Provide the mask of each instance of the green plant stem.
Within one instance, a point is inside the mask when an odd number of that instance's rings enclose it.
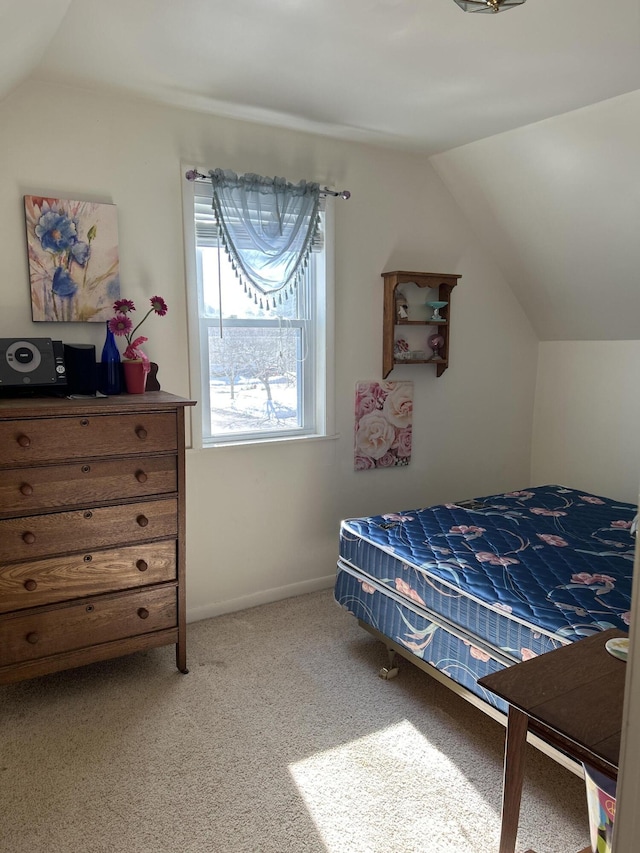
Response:
[[[153,307],[150,308],[142,319],[133,329],[126,337],[127,342],[130,346],[132,340],[134,337],[136,332],[144,322],[147,318],[153,311]]]

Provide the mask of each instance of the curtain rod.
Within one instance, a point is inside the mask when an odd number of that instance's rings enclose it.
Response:
[[[194,169],[190,169],[185,174],[185,178],[189,181],[193,182],[210,181],[210,177]],[[338,197],[346,200],[350,198],[351,192],[348,190],[339,191],[331,190],[327,187],[325,187],[320,191],[320,195]]]

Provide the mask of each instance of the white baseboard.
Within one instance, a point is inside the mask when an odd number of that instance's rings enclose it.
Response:
[[[334,587],[336,573],[332,575],[307,581],[300,582],[276,588],[269,589],[225,601],[194,607],[188,607],[186,615],[187,622],[193,622],[281,600],[292,597]]]

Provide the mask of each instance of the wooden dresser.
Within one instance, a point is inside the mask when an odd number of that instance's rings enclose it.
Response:
[[[185,616],[185,515],[184,408],[194,402],[161,391],[94,399],[0,399],[0,685],[175,642],[177,669],[186,673]]]

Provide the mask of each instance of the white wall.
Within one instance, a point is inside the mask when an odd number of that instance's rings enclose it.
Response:
[[[640,464],[640,444],[637,439],[640,422],[640,397],[638,393],[638,377],[640,373],[640,341],[541,342],[540,349],[532,451],[532,484],[556,482],[631,502],[637,501]]]
[[[189,378],[181,199],[182,163],[309,179],[352,190],[351,200],[336,203],[336,280],[337,284],[336,379],[337,439],[305,443],[188,451],[188,610],[192,619],[332,584],[340,517],[386,511],[528,485],[538,340],[506,283],[468,227],[448,191],[425,158],[130,100],[51,85],[28,83],[0,104],[0,230],[3,235],[0,336],[41,335],[102,345],[105,330],[95,324],[35,324],[31,323],[22,195],[33,194],[114,202],[118,208],[122,294],[142,301],[157,292],[168,300],[169,315],[147,321],[148,355],[160,364],[162,388],[184,396],[198,395]],[[402,367],[389,377],[415,381],[414,457],[406,469],[353,472],[353,400],[356,381],[381,378],[382,271],[395,269],[457,273],[463,276],[453,294],[450,369],[439,379],[431,367]]]
[[[635,179],[640,138],[640,90],[436,155],[431,161],[515,292],[541,340],[633,340],[639,336],[640,290],[637,286],[637,273],[640,263],[638,224],[640,217],[640,184]]]

